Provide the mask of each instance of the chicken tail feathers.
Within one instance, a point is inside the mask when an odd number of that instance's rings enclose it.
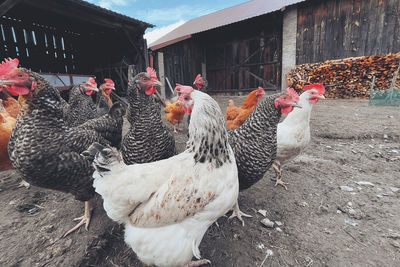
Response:
[[[125,113],[126,111],[126,107],[124,107],[120,102],[116,102],[110,109],[108,115],[114,118],[122,117]]]
[[[88,149],[83,152],[82,151],[82,156],[86,157],[88,159],[93,161],[93,164],[95,168],[99,173],[106,172],[110,171],[112,163],[118,163],[122,161],[122,158],[120,154],[117,149],[101,145],[101,144],[97,143],[93,143]]]

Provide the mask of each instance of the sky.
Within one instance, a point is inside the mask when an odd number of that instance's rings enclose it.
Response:
[[[150,44],[169,32],[191,19],[212,13],[219,10],[237,5],[248,1],[250,0],[200,0],[196,1],[190,0],[109,0],[86,0],[86,1],[133,18],[147,22],[156,26],[156,28],[148,29],[144,37],[147,39],[148,44]]]

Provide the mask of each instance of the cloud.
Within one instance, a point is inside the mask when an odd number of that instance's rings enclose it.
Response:
[[[145,33],[144,37],[147,41],[149,47],[154,41],[155,41],[162,37],[163,36],[168,33],[185,23],[185,21],[183,20],[181,20],[177,22],[169,25],[157,28],[154,29]]]
[[[158,23],[162,24],[166,22],[174,22],[184,20],[186,21],[193,17],[193,12],[195,11],[197,17],[205,15],[213,12],[219,10],[214,8],[200,7],[196,7],[185,5],[182,5],[174,7],[169,8],[153,9],[149,9],[145,10],[143,15],[143,9],[140,14],[136,14],[136,17],[140,17],[140,19],[146,21],[157,24]]]
[[[111,9],[114,5],[119,6],[127,6],[127,5],[132,3],[136,1],[137,0],[103,0],[97,1],[92,0],[88,1],[99,6],[107,9]]]

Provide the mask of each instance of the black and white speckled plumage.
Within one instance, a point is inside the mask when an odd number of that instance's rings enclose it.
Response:
[[[168,158],[176,154],[175,140],[173,134],[163,123],[161,117],[160,108],[151,95],[146,95],[144,90],[138,89],[136,82],[128,86],[128,99],[129,105],[127,118],[131,125],[128,133],[124,136],[121,151],[125,164],[144,163],[156,161]],[[133,81],[137,80],[135,77]]]
[[[97,112],[96,107],[93,101],[91,96],[84,93],[80,90],[81,85],[76,85],[70,89],[70,91],[67,110],[65,112],[65,120],[67,124],[72,127],[84,123],[89,120],[95,118],[100,116]]]
[[[229,137],[229,142],[234,152],[238,169],[239,183],[240,190],[247,189],[257,182],[262,179],[265,173],[271,166],[276,157],[277,147],[277,128],[281,115],[281,111],[275,107],[274,100],[281,94],[277,94],[265,98],[256,108],[241,127],[228,131]]]
[[[14,168],[22,175],[23,179],[32,184],[41,187],[53,189],[73,194],[78,200],[85,201],[93,197],[94,191],[92,184],[92,174],[94,170],[91,161],[80,155],[86,149],[93,143],[97,142],[106,145],[111,144],[97,130],[101,130],[101,124],[107,124],[105,119],[95,127],[89,125],[72,128],[68,127],[65,122],[61,105],[61,98],[59,92],[54,88],[43,78],[37,74],[24,70],[36,79],[38,84],[34,92],[26,96],[20,96],[21,110],[10,139],[8,148],[10,159]],[[111,113],[108,119],[113,124],[120,122],[122,125],[122,118],[115,119]],[[117,127],[119,130],[123,125]]]

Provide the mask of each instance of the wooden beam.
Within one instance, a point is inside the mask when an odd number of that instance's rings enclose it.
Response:
[[[1,4],[0,7],[0,17],[4,15],[12,8],[19,3],[23,1],[24,0],[7,0]]]

